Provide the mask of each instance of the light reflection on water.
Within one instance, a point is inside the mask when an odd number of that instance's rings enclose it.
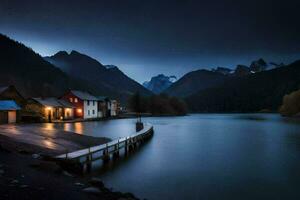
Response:
[[[277,115],[271,114],[201,114],[181,117],[146,118],[142,120],[154,124],[154,137],[133,154],[106,165],[98,165],[102,168],[95,170],[96,175],[100,176],[108,186],[126,192],[132,192],[141,198],[154,199],[264,199],[300,199],[300,193],[299,189],[300,181],[300,125],[296,122],[284,119]],[[134,128],[134,119],[124,119],[104,122],[82,123],[81,130],[83,134],[115,138],[128,135]],[[69,130],[76,130],[75,125],[71,125]]]

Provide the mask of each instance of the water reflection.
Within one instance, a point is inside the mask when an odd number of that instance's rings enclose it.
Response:
[[[96,175],[100,176],[109,187],[113,187],[117,190],[132,192],[141,198],[154,199],[255,199],[300,199],[299,187],[300,183],[300,123],[282,118],[278,115],[272,114],[200,114],[181,117],[143,118],[143,121],[153,123],[155,132],[153,138],[130,156],[121,158],[103,166],[100,161],[94,165]],[[78,123],[81,125],[70,124],[63,126],[59,125],[55,126],[66,130],[88,135],[115,138],[126,136],[134,131],[134,118],[101,122],[94,122]]]
[[[78,123],[74,123],[74,132],[81,134],[83,134],[83,123],[77,122]]]

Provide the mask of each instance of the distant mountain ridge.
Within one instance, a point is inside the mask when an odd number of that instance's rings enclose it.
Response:
[[[103,93],[125,100],[131,95],[138,91],[143,95],[151,95],[151,92],[135,81],[124,74],[117,66],[111,65],[103,65],[97,60],[79,52],[72,50],[69,55],[66,51],[61,51],[52,56],[45,57],[44,59],[51,63],[66,73],[70,76],[84,81],[96,88]]]
[[[166,76],[163,74],[159,74],[159,75],[152,77],[150,81],[147,81],[143,83],[143,86],[149,90],[156,94],[158,94],[164,91],[177,80],[176,76]]]
[[[165,93],[171,96],[184,97],[192,94],[204,89],[215,86],[223,82],[227,77],[227,76],[220,73],[214,72],[207,70],[195,70],[197,71],[193,71],[186,74],[181,78],[164,91],[164,93]]]
[[[272,62],[267,63],[264,59],[260,58],[259,59],[252,62],[251,63],[249,66],[243,65],[237,65],[235,69],[234,70],[229,68],[224,67],[220,67],[214,68],[211,70],[214,72],[220,73],[224,75],[229,75],[244,76],[253,73],[257,73],[259,72],[271,70],[279,67],[283,67],[285,65],[282,63],[279,64]]]
[[[198,93],[199,91],[214,87],[216,87],[221,84],[226,80],[231,79],[237,77],[245,77],[249,75],[271,70],[284,66],[283,62],[282,64],[277,64],[273,62],[268,63],[261,58],[252,62],[251,62],[250,66],[242,65],[237,65],[234,70],[229,68],[223,67],[218,67],[211,70],[205,70],[203,69],[190,72],[186,74],[181,78],[164,91],[162,91],[172,96],[182,97],[186,97],[190,95]]]
[[[300,60],[283,67],[276,67],[271,70],[260,71],[260,73],[252,73],[246,76],[234,76],[226,80],[221,84],[205,89],[186,97],[186,101],[191,111],[198,112],[256,112],[263,110],[277,111],[282,102],[283,96],[300,88]]]

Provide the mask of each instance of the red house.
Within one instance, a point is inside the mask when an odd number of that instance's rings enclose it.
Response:
[[[65,94],[65,95],[61,98],[72,104],[75,108],[74,116],[77,118],[89,119],[90,118],[97,118],[98,105],[97,100],[98,100],[97,97],[94,96],[86,92],[75,90],[71,90]]]

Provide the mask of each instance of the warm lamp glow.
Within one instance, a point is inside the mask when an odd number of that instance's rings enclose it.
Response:
[[[51,110],[53,108],[51,107],[46,107],[46,110]]]
[[[82,109],[77,109],[78,114],[79,113],[82,113]]]

